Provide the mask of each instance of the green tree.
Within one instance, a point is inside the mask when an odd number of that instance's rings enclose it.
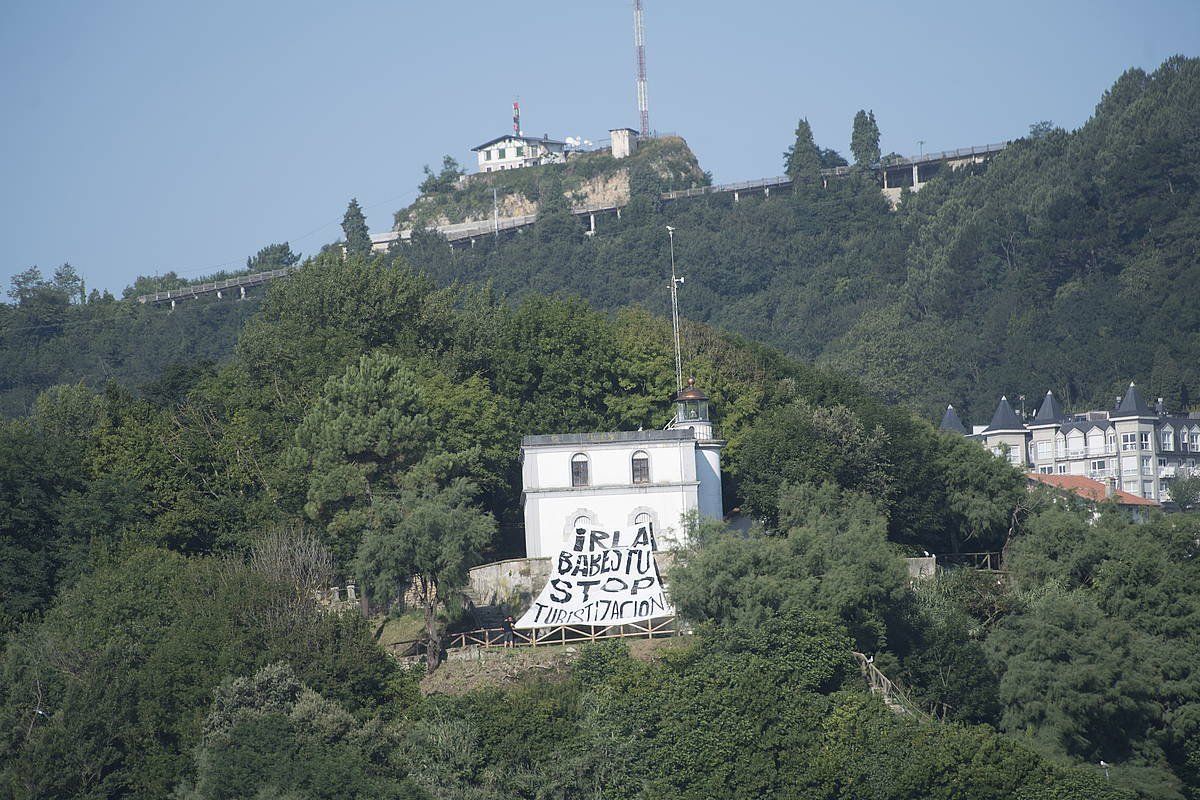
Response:
[[[394,497],[375,500],[368,516],[368,527],[357,554],[355,570],[374,597],[388,600],[401,598],[414,584],[424,612],[427,664],[431,672],[441,662],[442,630],[438,617],[438,609],[457,610],[461,589],[466,585],[469,567],[479,563],[481,550],[490,543],[496,532],[495,519],[474,506],[476,488],[460,477],[443,488],[409,489]]]
[[[300,262],[302,256],[292,252],[288,242],[266,245],[253,256],[247,258],[247,269],[254,271],[269,271],[293,266]]]
[[[352,198],[343,219],[342,226],[345,241],[346,255],[350,257],[369,257],[371,252],[371,241],[365,217],[356,199]]]
[[[87,295],[84,280],[70,263],[65,263],[56,268],[52,281],[53,288],[68,298],[71,303],[82,304],[86,302]]]
[[[866,653],[884,649],[889,639],[907,637],[905,617],[910,601],[904,564],[886,542],[886,521],[871,498],[828,485],[818,488],[807,485],[785,487],[780,500],[780,535],[769,535],[757,530],[744,537],[731,533],[710,535],[671,574],[672,597],[680,613],[694,620],[758,622],[775,615],[803,610],[817,611],[849,628],[858,648]]]
[[[764,414],[746,435],[739,451],[739,486],[748,509],[771,525],[778,519],[779,491],[786,484],[834,482],[842,488],[860,490],[885,500],[890,492],[889,437],[880,425],[869,429],[854,412],[842,405],[815,407],[801,399]]]
[[[190,770],[193,750],[201,741],[203,716],[224,675],[248,674],[269,663],[286,661],[301,681],[352,712],[370,716],[387,703],[397,668],[393,660],[372,642],[365,620],[357,614],[336,615],[317,608],[311,598],[297,604],[294,588],[232,560],[206,557],[188,558],[155,549],[124,549],[103,558],[59,597],[42,618],[30,621],[7,641],[0,663],[0,792],[30,798],[139,796],[166,798]]]
[[[296,431],[295,446],[289,456],[290,473],[301,477],[305,497],[304,512],[312,519],[322,522],[339,567],[349,567],[365,532],[380,524],[383,516],[395,518],[397,510],[379,511],[395,497],[446,485],[453,477],[468,477],[494,491],[500,490],[507,450],[513,442],[498,404],[484,382],[477,377],[456,384],[434,369],[382,352],[363,356],[340,376],[330,380]],[[406,511],[403,501],[398,510]]]
[[[418,187],[422,195],[428,195],[440,192],[448,192],[454,189],[459,178],[465,174],[457,160],[448,154],[443,157],[441,171],[435,174],[428,165],[423,166],[424,179]]]
[[[1181,510],[1200,508],[1200,474],[1195,474],[1188,476],[1180,476],[1173,479],[1169,484],[1169,488],[1172,501],[1178,505]]]
[[[12,277],[8,296],[19,304],[23,304],[33,297],[37,291],[49,286],[38,267],[32,266]]]
[[[794,144],[784,153],[785,167],[785,173],[794,180],[804,180],[811,181],[817,179],[822,168],[821,155],[819,150],[814,141],[811,128],[806,118],[802,118],[797,125]]]
[[[856,165],[860,167],[868,167],[879,162],[880,156],[880,132],[872,111],[859,110],[856,114],[853,123],[851,142],[851,150]]]
[[[194,781],[185,781],[177,792],[178,797],[195,800],[235,797],[298,797],[310,799],[353,797],[416,800],[427,796],[408,781],[399,765],[389,759],[395,736],[375,720],[362,724],[343,707],[305,686],[284,661],[262,667],[252,675],[227,682],[215,689],[212,707],[204,721],[202,742],[195,752],[196,772]]]

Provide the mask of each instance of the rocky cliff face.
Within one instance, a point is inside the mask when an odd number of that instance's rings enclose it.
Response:
[[[631,172],[641,170],[660,191],[704,185],[709,181],[684,140],[678,137],[666,137],[646,143],[630,158],[615,160],[606,152],[583,153],[560,165],[548,165],[494,173],[477,173],[464,177],[453,190],[422,196],[412,206],[395,213],[395,229],[407,229],[418,225],[426,227],[490,220],[493,214],[493,188],[497,190],[497,208],[500,218],[537,214],[540,204],[540,195],[549,177],[559,183],[568,201],[574,208],[625,206],[631,197]]]

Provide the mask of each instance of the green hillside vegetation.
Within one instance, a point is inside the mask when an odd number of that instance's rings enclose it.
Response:
[[[81,383],[98,390],[110,381],[147,395],[171,395],[177,382],[229,358],[243,323],[258,309],[260,293],[250,292],[242,302],[221,302],[211,295],[191,301],[168,314],[163,309],[130,302],[118,303],[109,292],[86,291],[83,279],[71,265],[65,263],[48,278],[36,266],[14,276],[9,294],[12,304],[0,304],[0,417],[27,415],[38,393],[54,385]],[[122,292],[126,301],[143,295],[294,266],[301,260],[286,243],[269,244],[247,259],[245,270],[225,271],[188,279],[171,272],[154,276],[140,276]]]
[[[1073,404],[1103,401],[1131,377],[1178,405],[1196,393],[1200,61],[1174,58],[1154,73],[1127,72],[1076,133],[1041,126],[985,167],[944,174],[891,211],[865,169],[824,188],[811,177],[839,157],[816,146],[803,120],[786,162],[799,183],[792,196],[659,204],[663,173],[631,169],[631,205],[590,239],[570,215],[563,168],[539,174],[539,222],[514,238],[453,252],[435,234],[417,233],[411,246],[371,257],[357,202],[346,212],[346,248],[328,247],[252,303],[198,301],[169,312],[88,293],[74,269],[19,275],[0,313],[0,658],[0,798],[750,798],[1200,799],[1200,513],[1157,514],[1136,525],[1118,508],[1027,488],[1024,476],[963,437],[939,434],[922,417],[947,400],[966,400],[976,420],[1000,391],[1057,389]],[[419,681],[462,616],[457,598],[471,564],[521,553],[518,441],[525,434],[663,427],[675,381],[670,325],[664,321],[665,223],[676,226],[677,255],[687,275],[684,368],[713,398],[727,445],[725,501],[760,521],[747,532],[690,520],[692,544],[669,575],[673,599],[695,634],[648,662],[631,658],[620,643],[588,646],[569,670],[449,696],[421,693]],[[404,667],[379,646],[362,615],[319,605],[316,591],[354,578],[382,614],[418,613],[430,656],[422,667]],[[1005,573],[956,569],[912,584],[901,556],[1003,550]],[[903,688],[911,713],[898,713],[866,689],[852,652],[858,651]],[[856,121],[855,161],[874,159],[873,114]]]
[[[312,591],[353,576],[379,607],[400,611],[399,596],[414,578],[434,601],[423,617],[433,668],[468,566],[514,550],[518,509],[517,443],[521,434],[661,426],[674,376],[668,325],[640,308],[605,316],[578,300],[531,295],[512,303],[486,289],[437,287],[394,253],[367,261],[328,252],[270,290],[225,363],[163,377],[164,390],[136,395],[114,381],[99,393],[83,385],[57,386],[39,395],[31,414],[0,425],[0,587],[5,635],[0,661],[0,788],[12,797],[268,796],[311,797],[631,797],[1060,798],[1197,797],[1200,685],[1195,679],[1198,515],[1173,515],[1137,527],[1113,509],[1093,525],[1089,511],[1025,491],[1022,476],[984,450],[877,400],[857,383],[696,323],[686,326],[686,367],[714,396],[728,440],[729,500],[769,523],[743,535],[706,522],[670,580],[681,611],[699,631],[691,644],[646,664],[629,659],[620,646],[590,647],[568,674],[449,698],[417,692],[421,669],[409,672],[378,647],[361,615],[321,609]],[[1011,555],[1008,577],[960,571],[910,589],[901,553],[1003,548]],[[900,716],[867,692],[849,653],[866,651],[930,717]]]
[[[464,182],[457,180],[463,173],[455,160],[446,156],[441,171],[435,174],[426,167],[427,178],[421,185],[421,195],[413,205],[395,213],[395,229],[432,226],[443,218],[451,223],[471,219],[486,219],[492,217],[494,189],[501,201],[513,195],[534,204],[544,202],[543,194],[564,195],[569,199],[582,202],[581,190],[585,182],[601,179],[647,184],[661,192],[711,184],[711,177],[702,172],[695,157],[682,139],[672,135],[644,142],[634,154],[623,160],[615,160],[608,149],[576,153],[565,164],[549,164],[513,170],[474,174]]]
[[[602,309],[638,302],[661,314],[666,308],[667,240],[663,225],[675,226],[677,260],[687,281],[681,302],[688,316],[781,348],[792,356],[856,375],[886,399],[908,404],[931,418],[950,401],[973,422],[986,422],[1000,394],[1038,396],[1051,388],[1072,407],[1105,407],[1130,379],[1178,409],[1200,398],[1200,260],[1196,256],[1200,216],[1200,60],[1178,57],[1151,73],[1130,69],[1101,99],[1092,118],[1074,133],[1043,124],[982,167],[943,172],[892,212],[867,171],[823,188],[813,176],[831,157],[814,144],[806,122],[788,153],[788,170],[801,178],[792,195],[744,197],[736,206],[728,195],[659,204],[645,191],[619,220],[604,218],[594,238],[568,226],[453,251],[428,243],[410,257],[439,281],[488,279],[500,291],[516,295],[569,288]]]

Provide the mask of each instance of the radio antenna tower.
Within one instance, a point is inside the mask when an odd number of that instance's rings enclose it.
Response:
[[[637,96],[640,119],[640,135],[644,138],[650,136],[647,95],[646,88],[646,70],[643,17],[643,5],[642,0],[634,0],[634,32],[637,68]]]
[[[519,97],[513,101],[513,126],[514,134],[518,136],[522,135],[520,124],[520,116]]]
[[[671,275],[671,301],[675,359],[677,387],[677,392],[681,392],[683,387],[682,376],[681,345],[678,309],[677,292],[677,286],[684,283],[684,277],[676,277],[673,238],[675,228],[671,226],[666,226],[670,241]]]

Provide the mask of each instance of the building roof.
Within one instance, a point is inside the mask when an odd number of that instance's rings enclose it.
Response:
[[[556,445],[572,445],[670,441],[691,441],[695,439],[694,431],[690,428],[681,429],[632,431],[529,435],[522,437],[521,447]]]
[[[709,398],[700,390],[695,387],[695,377],[690,377],[687,382],[687,387],[672,395],[672,401],[675,402],[682,400],[708,400]]]
[[[1064,434],[1077,430],[1085,433],[1093,429],[1097,429],[1105,432],[1113,426],[1106,420],[1078,420],[1065,422],[1060,425],[1060,431]]]
[[[952,405],[947,405],[945,413],[939,426],[939,430],[966,435],[967,431]]]
[[[1131,382],[1124,396],[1113,413],[1114,418],[1139,416],[1144,417],[1155,416],[1147,405],[1133,382]]]
[[[1025,425],[1008,402],[1006,396],[1002,396],[992,418],[991,422],[984,432],[989,433],[1003,431],[1014,431],[1025,432]]]
[[[1038,474],[1028,474],[1029,480],[1071,492],[1089,501],[1100,502],[1111,499],[1115,500],[1119,505],[1160,507],[1158,502],[1118,489],[1114,490],[1110,499],[1108,489],[1104,483],[1081,475],[1072,475],[1056,474],[1052,475]]]
[[[1058,423],[1066,419],[1066,416],[1061,405],[1055,397],[1052,392],[1048,390],[1042,403],[1038,411],[1033,420],[1033,424],[1037,425]]]
[[[549,139],[548,137],[531,137],[510,133],[492,139],[470,149],[473,151],[479,151],[497,143],[508,139],[523,141],[529,143],[537,143],[551,145],[561,145],[565,146],[567,142]]]

